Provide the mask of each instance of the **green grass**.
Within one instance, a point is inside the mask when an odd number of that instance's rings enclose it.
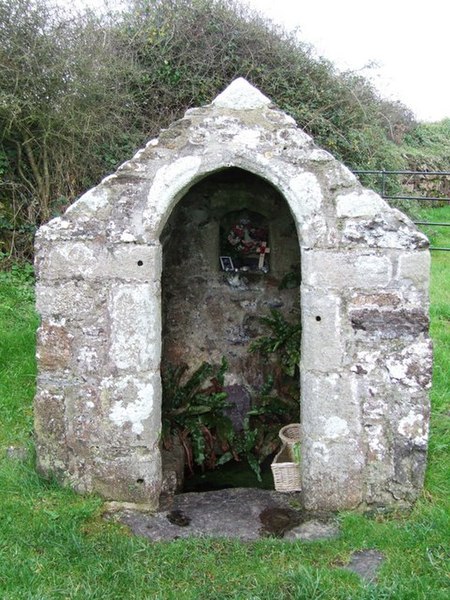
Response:
[[[34,356],[35,348],[35,338],[38,319],[33,309],[34,295],[32,284],[33,280],[32,270],[30,266],[21,268],[13,267],[10,272],[0,272],[0,407],[1,413],[0,424],[0,448],[7,444],[23,444],[28,442],[32,433],[32,403],[35,386],[36,368]]]
[[[32,401],[35,375],[34,342],[37,318],[33,310],[33,296],[29,272],[18,269],[0,274],[0,600],[37,600],[74,599],[78,600],[213,599],[397,600],[447,600],[450,596],[450,405],[450,254],[435,252],[432,259],[431,315],[435,357],[430,446],[425,491],[409,514],[374,515],[342,514],[340,518],[342,534],[337,540],[311,543],[289,543],[268,539],[252,543],[217,540],[179,540],[169,543],[152,543],[129,535],[126,529],[102,519],[102,501],[95,497],[82,497],[43,480],[35,473],[33,457],[23,461],[6,458],[6,448],[11,445],[25,445],[32,451]],[[364,584],[357,576],[342,569],[351,552],[366,548],[379,549],[386,557],[375,584]],[[435,234],[443,245],[450,245],[449,232]]]

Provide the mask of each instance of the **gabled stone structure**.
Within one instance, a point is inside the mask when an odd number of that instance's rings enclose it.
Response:
[[[376,193],[362,188],[350,171],[318,146],[292,120],[245,80],[237,79],[208,106],[193,109],[73,205],[62,216],[41,227],[36,239],[37,307],[42,319],[38,337],[38,390],[34,407],[38,468],[82,492],[97,492],[107,498],[157,506],[162,480],[159,443],[161,402],[161,288],[162,252],[160,237],[173,210],[194,184],[229,168],[239,169],[267,181],[283,197],[296,229],[301,259],[302,284],[299,291],[303,326],[301,356],[301,419],[303,431],[302,476],[304,504],[307,509],[334,510],[369,506],[408,505],[417,497],[423,483],[428,433],[431,346],[428,334],[428,290],[430,257],[427,240],[404,214],[388,206]],[[283,254],[283,245],[272,244],[270,269]],[[218,260],[211,268],[214,282],[224,277]]]

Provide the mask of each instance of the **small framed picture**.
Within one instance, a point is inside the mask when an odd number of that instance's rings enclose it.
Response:
[[[220,261],[221,267],[223,271],[234,271],[234,265],[231,257],[229,256],[220,256]]]

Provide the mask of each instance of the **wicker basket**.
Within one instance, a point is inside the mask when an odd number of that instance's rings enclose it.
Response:
[[[282,448],[275,458],[271,465],[271,466],[276,491],[285,492],[301,491],[300,468],[299,463],[293,462],[292,449],[288,445],[283,444]]]
[[[299,423],[295,423],[284,426],[279,432],[279,436],[281,440],[286,446],[291,447],[295,444],[301,441],[301,427]]]

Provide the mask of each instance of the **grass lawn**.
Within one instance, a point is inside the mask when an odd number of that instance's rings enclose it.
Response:
[[[291,543],[269,539],[247,544],[221,540],[192,540],[153,544],[130,535],[126,529],[102,519],[102,502],[96,497],[81,497],[53,483],[42,480],[35,472],[32,458],[26,461],[5,458],[8,446],[27,446],[32,454],[32,404],[35,374],[34,341],[37,318],[33,310],[32,273],[23,268],[0,274],[0,600],[106,599],[237,599],[306,599],[360,599],[449,600],[450,590],[450,253],[435,252],[432,259],[431,311],[435,358],[429,462],[425,491],[410,513],[366,516],[348,513],[340,515],[342,534],[337,540],[323,542]],[[355,575],[340,568],[354,550],[375,548],[385,554],[376,584],[365,584]],[[434,246],[450,246],[450,229],[428,228]],[[450,221],[450,207],[425,211],[429,220]]]

